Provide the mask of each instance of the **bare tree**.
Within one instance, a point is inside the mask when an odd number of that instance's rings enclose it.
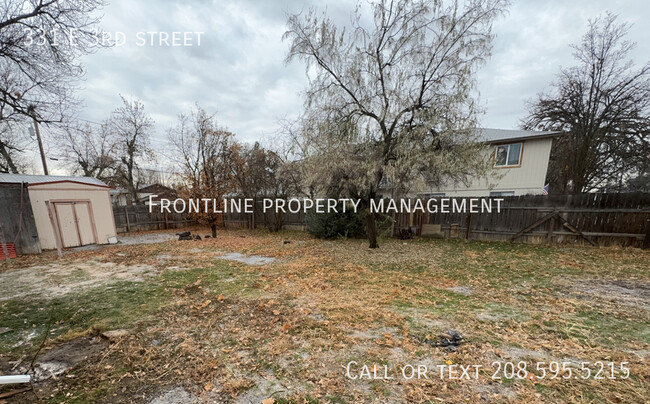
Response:
[[[364,3],[357,6],[350,30],[339,28],[326,16],[320,17],[313,10],[305,15],[289,15],[285,36],[291,43],[287,61],[297,58],[305,62],[311,85],[307,91],[301,138],[305,159],[311,162],[310,184],[332,184],[335,175],[345,186],[346,192],[357,194],[366,205],[380,194],[380,187],[410,189],[419,183],[447,178],[460,178],[485,167],[480,148],[474,143],[477,108],[471,94],[475,87],[474,72],[489,55],[491,47],[491,24],[508,3],[500,0],[476,0],[460,3],[456,1],[381,0],[370,4],[373,20],[371,28],[364,25]],[[375,214],[367,214],[367,231],[371,248],[378,248]]]
[[[107,124],[115,145],[116,165],[116,180],[129,191],[134,201],[138,203],[137,191],[140,185],[140,173],[142,161],[146,158],[153,158],[149,143],[150,136],[154,126],[154,121],[146,115],[143,104],[137,100],[129,101],[121,96],[123,105],[115,110]]]
[[[561,70],[551,92],[539,95],[537,100],[529,104],[529,116],[522,122],[525,128],[567,131],[568,135],[560,138],[551,156],[548,178],[553,188],[567,192],[583,192],[610,187],[621,189],[627,176],[639,169],[650,150],[650,62],[638,69],[627,57],[634,44],[624,39],[630,25],[616,22],[616,16],[608,14],[589,22],[589,28],[579,45],[573,45],[574,56],[579,65]]]
[[[295,163],[283,157],[281,153],[264,148],[257,141],[253,146],[234,144],[231,167],[236,188],[240,195],[246,198],[270,197],[286,199],[299,193],[300,181],[299,173]],[[273,231],[279,231],[283,226],[283,213],[279,211],[274,214],[273,224],[268,227]]]
[[[78,57],[110,44],[101,41],[101,33],[97,27],[98,19],[92,16],[104,3],[98,0],[4,0],[0,6],[0,120],[10,119],[17,115],[35,116],[39,122],[57,122],[62,120],[65,108],[73,99],[71,94],[74,83],[84,73]]]
[[[78,57],[110,44],[99,40],[101,33],[96,26],[98,19],[91,16],[104,4],[98,0],[5,0],[0,5],[0,123],[21,121],[26,117],[42,122],[61,122],[68,107],[75,102],[72,92],[75,81],[84,73]],[[0,165],[8,171],[17,172],[20,166],[14,159],[16,152],[22,149],[22,139],[11,137],[16,133],[3,130],[0,136]]]
[[[25,171],[26,165],[22,153],[28,149],[30,139],[22,132],[23,128],[19,126],[13,121],[0,122],[0,172],[11,173],[19,173]]]
[[[190,198],[207,198],[220,200],[229,192],[235,189],[231,168],[234,151],[234,135],[226,130],[219,128],[213,115],[208,114],[205,110],[197,106],[190,116],[180,115],[178,125],[170,130],[169,137],[174,147],[184,174],[185,184],[180,187],[180,195]],[[212,237],[216,237],[216,228],[221,214],[209,210],[194,214],[199,223],[207,225],[211,228]]]
[[[69,163],[71,171],[76,174],[80,174],[84,176],[94,177],[111,184],[115,183],[115,169],[116,161],[115,154],[117,146],[115,137],[111,135],[109,124],[105,123],[94,127],[87,123],[78,125],[70,125],[65,128],[62,134],[57,140],[64,157]]]

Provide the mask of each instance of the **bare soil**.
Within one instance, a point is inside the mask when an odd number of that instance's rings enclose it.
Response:
[[[13,299],[19,297],[24,298],[32,296],[42,298],[50,298],[62,296],[86,288],[109,284],[121,281],[143,282],[146,278],[156,274],[154,266],[139,264],[128,265],[112,262],[104,262],[95,260],[64,263],[56,262],[3,272],[0,273],[0,285],[11,285],[11,287],[3,288],[0,292],[0,301]]]

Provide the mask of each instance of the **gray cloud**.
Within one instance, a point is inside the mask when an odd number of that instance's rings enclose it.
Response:
[[[140,99],[157,124],[157,143],[164,142],[166,129],[173,124],[178,113],[186,113],[197,103],[209,111],[216,112],[218,120],[245,141],[255,141],[276,131],[278,118],[295,117],[303,107],[300,93],[307,84],[303,66],[296,62],[285,67],[284,60],[288,45],[281,40],[285,27],[285,13],[302,11],[314,4],[322,9],[323,3],[289,0],[284,2],[258,1],[145,1],[113,0],[104,10],[103,28],[108,32],[125,31],[128,42],[123,46],[103,50],[84,58],[87,74],[80,93],[86,105],[80,116],[93,121],[100,121],[119,105],[119,93]],[[579,42],[589,20],[608,10],[620,15],[619,19],[633,24],[629,38],[639,43],[633,56],[638,64],[647,62],[650,49],[644,25],[650,15],[650,6],[644,1],[545,1],[521,0],[513,4],[508,14],[494,24],[495,39],[493,55],[478,75],[480,98],[487,111],[482,120],[484,127],[514,128],[525,114],[524,102],[549,87],[560,67],[573,65],[569,44]],[[204,31],[200,47],[135,46],[135,34],[139,31]],[[328,13],[337,21],[348,22],[353,6],[347,1],[327,2]]]

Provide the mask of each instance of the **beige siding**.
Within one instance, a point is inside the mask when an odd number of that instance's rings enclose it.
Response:
[[[57,213],[65,246],[70,246],[90,244],[95,242],[95,229],[98,244],[107,244],[110,237],[115,237],[116,233],[110,196],[108,188],[91,185],[68,182],[59,183],[30,184],[28,188],[32,207],[42,249],[56,249],[56,236],[50,218],[46,202],[55,203]],[[77,202],[72,204],[67,202]]]
[[[515,195],[541,194],[544,186],[552,143],[552,138],[524,140],[520,167],[504,168],[494,168],[488,178],[474,179],[468,187],[461,184],[442,187],[432,190],[426,193],[443,193],[447,196],[489,196],[490,192],[497,191],[513,191]],[[493,155],[496,146],[492,145],[486,150],[486,154]]]

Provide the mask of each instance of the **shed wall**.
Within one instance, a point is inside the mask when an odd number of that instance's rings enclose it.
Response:
[[[41,253],[41,248],[39,242],[38,233],[26,184],[0,184],[0,223],[6,242],[15,242],[16,252],[19,254],[36,254]],[[22,204],[21,201],[21,187],[25,187],[22,190]],[[22,218],[20,216],[22,208]]]
[[[102,244],[107,244],[110,237],[115,237],[116,233],[110,196],[108,188],[84,184],[64,182],[60,183],[30,184],[29,191],[34,218],[38,229],[42,249],[56,249],[56,238],[49,214],[46,202],[75,201],[89,201],[92,208],[92,217],[97,233],[97,243]],[[82,244],[87,243],[89,239],[89,226],[79,216]],[[65,207],[60,212],[65,212]]]

